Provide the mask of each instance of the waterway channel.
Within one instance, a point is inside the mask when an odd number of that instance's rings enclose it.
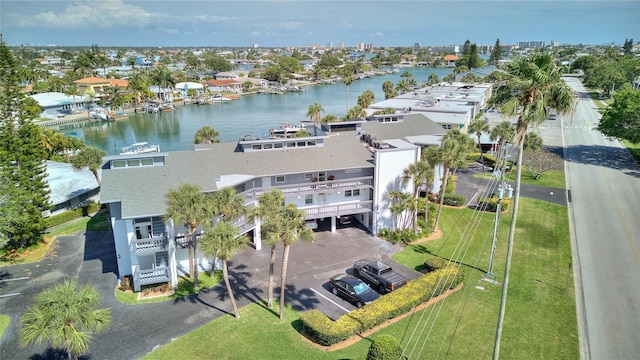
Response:
[[[282,124],[292,124],[299,125],[301,121],[308,120],[306,114],[310,105],[317,101],[324,109],[320,116],[332,114],[338,117],[345,116],[347,109],[356,105],[358,97],[367,89],[375,93],[375,103],[384,100],[382,83],[389,80],[396,84],[401,80],[401,74],[406,71],[410,72],[418,84],[425,82],[430,74],[434,73],[441,78],[452,72],[452,68],[415,68],[400,68],[400,72],[356,80],[349,87],[347,104],[347,89],[343,82],[332,85],[308,85],[303,92],[288,92],[283,95],[267,94],[244,95],[238,100],[210,105],[187,105],[178,107],[175,111],[152,114],[148,113],[129,114],[128,119],[109,122],[92,122],[88,121],[61,125],[53,127],[64,134],[82,139],[87,145],[96,147],[110,154],[114,154],[121,148],[136,142],[146,141],[150,144],[159,144],[161,151],[171,151],[192,149],[194,133],[204,125],[209,125],[217,131],[222,142],[237,141],[241,136],[249,135],[267,137],[269,129],[278,127]]]

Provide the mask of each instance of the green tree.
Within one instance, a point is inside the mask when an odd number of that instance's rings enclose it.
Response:
[[[402,171],[406,180],[411,180],[413,184],[413,195],[416,202],[418,201],[420,191],[423,187],[425,190],[425,221],[428,221],[429,204],[428,204],[430,184],[433,182],[434,174],[434,170],[433,165],[427,162],[426,158],[423,158],[419,161],[410,165]],[[414,234],[417,234],[417,219],[418,213],[417,207],[413,214],[413,226]]]
[[[267,307],[270,308],[273,306],[273,298],[274,278],[276,254],[276,247],[280,242],[278,223],[278,218],[279,214],[277,210],[284,205],[284,194],[276,188],[272,188],[271,191],[261,194],[258,198],[258,204],[251,216],[252,219],[258,219],[261,223],[261,236],[270,248],[270,262],[268,280]]]
[[[530,150],[536,152],[542,149],[543,142],[542,138],[535,133],[533,132],[528,132],[525,136],[524,140],[524,144],[523,146],[524,150]]]
[[[308,116],[310,119],[314,127],[314,134],[315,136],[316,129],[320,122],[320,113],[324,111],[324,108],[317,102],[312,103],[314,104],[309,105],[308,110],[306,116]]]
[[[389,99],[394,97],[397,96],[397,92],[395,84],[391,80],[387,80],[383,82],[382,87],[383,92],[385,95],[385,99]]]
[[[471,123],[468,129],[469,133],[475,134],[477,138],[477,144],[480,155],[482,167],[482,171],[484,174],[484,166],[485,168],[484,159],[484,155],[482,150],[481,141],[481,137],[483,133],[489,133],[490,126],[482,119],[476,118]]]
[[[434,222],[434,231],[437,230],[442,208],[443,207],[445,194],[450,175],[452,168],[454,173],[459,168],[464,166],[467,156],[473,149],[474,145],[472,139],[465,134],[461,133],[457,128],[446,133],[441,144],[438,148],[438,160],[443,165],[444,171],[442,185],[440,191],[439,205]]]
[[[508,118],[517,117],[516,132],[516,139],[515,143],[518,147],[518,153],[515,191],[513,200],[512,215],[507,247],[507,255],[498,328],[502,326],[508,286],[513,244],[516,228],[520,194],[523,156],[524,137],[530,125],[536,125],[546,120],[550,112],[554,111],[560,115],[569,113],[574,106],[573,93],[569,87],[562,79],[559,67],[555,65],[550,55],[546,54],[534,54],[529,57],[524,57],[519,60],[509,64],[508,71],[512,77],[497,88],[490,100],[490,104],[496,105],[504,116]],[[500,336],[496,340],[496,349],[499,349]]]
[[[411,219],[417,208],[417,200],[413,198],[412,194],[396,190],[392,190],[387,193],[386,196],[391,202],[389,209],[394,216],[393,220],[392,229],[394,231],[407,229],[411,223]]]
[[[437,74],[433,73],[431,73],[428,78],[427,81],[427,82],[429,85],[433,85],[439,83],[440,81],[440,80]]]
[[[55,347],[62,347],[71,359],[77,359],[77,356],[86,353],[89,349],[89,345],[94,335],[104,331],[108,328],[111,322],[111,310],[106,308],[98,308],[100,301],[100,295],[96,288],[91,286],[80,287],[75,280],[65,280],[65,281],[41,292],[35,296],[35,304],[27,308],[20,320],[20,345],[25,346],[31,344],[45,345],[50,344]]]
[[[616,93],[610,106],[600,110],[602,117],[596,129],[607,137],[630,141],[635,144],[640,143],[640,90],[624,89]]]
[[[43,211],[47,210],[49,205],[48,197],[49,191],[46,181],[46,166],[44,161],[47,157],[47,151],[44,146],[39,128],[33,122],[33,111],[28,110],[31,103],[19,85],[19,66],[4,42],[0,42],[0,114],[4,114],[0,119],[0,175],[12,189],[8,201],[0,203],[0,214],[11,214],[16,212],[11,207],[18,207],[21,214],[19,221],[5,223],[5,236],[8,242],[8,246],[15,249],[20,247],[24,248],[30,245],[39,243],[42,239],[42,234],[45,227],[45,222],[41,215]]]
[[[346,87],[346,105],[347,113],[349,110],[349,87],[353,82],[355,80],[351,69],[347,67],[343,69],[342,76],[342,80],[344,83]]]
[[[346,119],[350,119],[361,118],[366,116],[366,112],[363,108],[358,105],[357,105],[347,111]]]
[[[196,131],[194,138],[194,144],[198,144],[205,143],[203,144],[220,143],[219,137],[219,133],[211,126],[205,125]]]
[[[375,100],[375,93],[369,89],[366,89],[358,98],[358,105],[362,107],[364,109],[368,108]]]
[[[490,135],[490,139],[493,141],[498,140],[499,150],[496,156],[496,160],[494,168],[498,166],[499,168],[503,150],[507,142],[512,142],[515,135],[515,129],[512,124],[508,121],[503,121],[491,129]]]
[[[98,186],[101,186],[101,180],[99,176],[98,171],[102,164],[102,157],[106,156],[105,152],[94,147],[86,147],[73,157],[71,158],[71,162],[73,169],[77,171],[82,169],[86,167],[91,171],[96,179]]]
[[[201,242],[201,248],[204,255],[212,257],[214,262],[219,258],[222,264],[223,277],[236,319],[240,317],[234,294],[229,280],[228,269],[228,261],[232,260],[234,254],[248,244],[248,237],[244,234],[239,236],[239,229],[230,222],[225,220],[220,220],[206,231],[202,237]]]
[[[201,191],[201,187],[196,184],[184,183],[176,188],[170,189],[167,195],[168,205],[164,218],[172,220],[176,224],[184,224],[186,228],[186,238],[189,249],[190,274],[193,280],[193,285],[195,289],[198,285],[198,243],[197,230],[200,225],[209,221],[212,217],[213,212],[209,204],[209,198]]]
[[[614,90],[621,87],[627,80],[627,78],[617,62],[609,61],[611,62],[606,62],[600,63],[593,68],[585,72],[584,79],[584,84],[588,87],[603,89],[609,98],[612,95]]]
[[[285,206],[280,206],[278,210],[279,214],[277,218],[277,223],[276,227],[279,228],[279,236],[284,246],[281,270],[280,305],[280,319],[284,319],[284,309],[285,299],[286,279],[290,246],[300,239],[306,242],[312,242],[316,239],[313,230],[304,224],[305,216],[304,211],[297,209],[296,204],[288,204]]]
[[[496,65],[497,66],[502,58],[503,58],[502,51],[499,38],[496,41],[491,53],[490,56],[488,63],[492,65]]]

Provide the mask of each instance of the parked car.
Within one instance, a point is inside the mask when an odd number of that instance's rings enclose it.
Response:
[[[341,297],[351,302],[359,308],[379,298],[379,294],[373,290],[364,282],[360,279],[354,276],[346,274],[341,274],[330,277],[329,281],[330,288],[333,294]]]
[[[350,215],[346,215],[338,217],[338,220],[339,224],[343,225],[350,224],[352,221],[352,216]]]
[[[391,267],[380,261],[366,260],[359,260],[354,263],[353,270],[354,275],[362,279],[376,289],[381,295],[397,289],[407,283],[407,278],[404,276],[394,271]]]
[[[309,226],[311,229],[316,230],[318,229],[318,221],[315,219],[311,219],[313,220],[306,220],[304,224],[305,226]]]

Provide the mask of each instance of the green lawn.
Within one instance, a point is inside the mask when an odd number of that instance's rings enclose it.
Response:
[[[0,337],[1,339],[6,329],[9,325],[10,321],[10,317],[8,315],[0,314]]]
[[[526,184],[554,188],[565,188],[566,186],[564,171],[563,169],[559,170],[549,170],[537,179],[536,179],[527,172],[525,167],[522,173],[521,182],[522,184]],[[516,173],[514,168],[513,171],[505,173],[504,180],[508,182],[515,183]],[[489,179],[493,176],[489,173],[483,174],[477,174],[473,177],[480,178],[485,178]]]
[[[522,199],[513,253],[512,271],[503,330],[500,355],[506,359],[579,359],[576,313],[572,273],[568,271],[571,260],[567,208],[532,199]],[[411,267],[420,268],[425,258],[436,255],[447,258],[463,253],[467,254],[461,260],[466,274],[465,287],[438,305],[427,308],[426,318],[432,309],[436,310],[424,330],[422,339],[430,334],[419,357],[415,351],[412,358],[486,359],[491,358],[499,308],[501,287],[481,280],[487,268],[495,214],[489,213],[482,214],[468,209],[444,208],[440,225],[446,236],[434,241],[408,246],[401,252],[395,255],[394,259]],[[365,359],[372,340],[380,334],[391,334],[402,343],[414,347],[416,337],[409,343],[411,334],[422,329],[425,322],[418,323],[420,313],[407,317],[344,349],[333,351],[320,349],[306,341],[299,333],[299,313],[287,308],[284,321],[261,303],[243,307],[240,311],[241,317],[224,316],[148,354],[144,359],[170,359],[179,358],[202,359],[245,359],[250,358],[273,359],[291,358],[310,359]],[[510,214],[501,215],[494,272],[502,280]],[[459,239],[465,240],[465,246],[459,246]],[[476,289],[477,285],[483,286],[485,290]]]

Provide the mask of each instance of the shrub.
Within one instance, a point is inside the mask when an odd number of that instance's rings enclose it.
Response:
[[[132,284],[133,284],[131,275],[124,275],[120,283],[120,287],[119,287],[121,291],[126,291],[133,290],[133,288]]]
[[[432,257],[425,260],[424,263],[425,268],[426,272],[430,272],[445,268],[450,265],[450,261],[446,259],[438,257]]]
[[[497,205],[499,200],[497,197],[493,197],[489,198],[483,197],[478,200],[477,208],[480,210],[495,212],[497,209]],[[509,208],[510,200],[507,198],[503,198],[501,204],[501,211],[505,211]]]
[[[402,348],[397,340],[391,335],[383,334],[384,335],[377,336],[369,349],[368,360],[396,360],[401,359],[402,355]]]
[[[91,213],[98,211],[100,209],[101,205],[97,203],[92,203],[88,205],[56,215],[49,217],[45,219],[47,228],[63,224],[72,220],[86,216]]]
[[[462,195],[452,194],[445,194],[444,200],[443,203],[445,205],[459,207],[459,206],[463,206],[466,200],[466,197]]]

